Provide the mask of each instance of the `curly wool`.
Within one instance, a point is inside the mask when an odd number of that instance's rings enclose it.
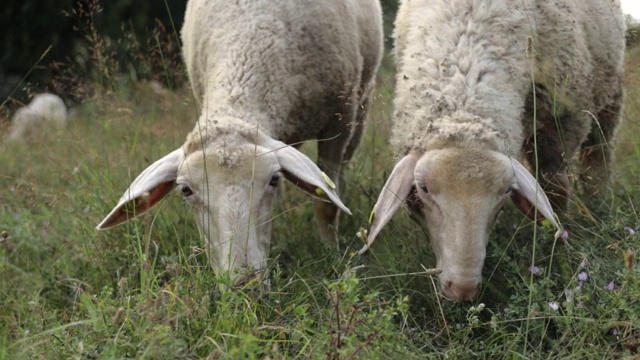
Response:
[[[591,115],[621,101],[621,75],[624,52],[624,20],[619,8],[619,0],[577,0],[561,2],[545,0],[526,1],[516,0],[488,1],[474,0],[404,0],[399,10],[395,33],[395,54],[398,66],[394,122],[392,142],[397,155],[401,156],[411,151],[421,152],[448,144],[458,146],[480,146],[512,156],[520,156],[523,143],[537,129],[560,126],[567,135],[564,146],[568,153],[575,152],[591,130]],[[536,85],[536,106],[558,116],[532,118],[533,81]]]
[[[345,113],[345,102],[339,100],[352,98],[353,92],[368,93],[373,81],[361,78],[363,71],[376,72],[381,56],[381,34],[377,31],[380,20],[380,9],[377,1],[304,0],[300,1],[278,0],[240,1],[233,4],[223,1],[200,1],[190,0],[182,30],[183,50],[191,84],[202,109],[201,124],[211,121],[215,115],[232,115],[254,125],[271,137],[289,143],[317,137],[319,132],[329,124],[336,121],[336,115]]]

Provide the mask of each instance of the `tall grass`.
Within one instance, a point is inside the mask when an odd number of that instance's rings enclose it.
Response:
[[[479,300],[461,305],[440,300],[435,281],[423,271],[435,263],[424,231],[403,212],[389,224],[367,256],[352,256],[362,243],[357,231],[368,226],[368,214],[393,164],[387,144],[393,88],[393,69],[389,57],[380,73],[366,133],[355,159],[347,168],[343,198],[355,214],[340,220],[340,250],[324,248],[315,227],[310,199],[289,186],[277,201],[272,240],[271,287],[252,282],[238,289],[220,290],[227,279],[214,277],[202,248],[203,242],[190,211],[174,196],[170,196],[156,211],[104,233],[93,229],[143,167],[181,145],[196,120],[196,111],[189,89],[156,92],[150,82],[117,79],[98,77],[94,98],[79,108],[79,114],[64,131],[42,131],[26,145],[0,144],[0,359],[115,358],[166,359],[403,358],[587,358],[610,359],[636,355],[640,332],[640,287],[633,254],[640,250],[638,213],[640,162],[638,119],[640,112],[640,47],[630,48],[627,61],[625,122],[618,136],[616,184],[608,205],[589,211],[579,206],[567,223],[570,233],[569,246],[556,246],[550,229],[537,229],[535,243],[533,225],[510,207],[504,209],[493,232],[484,269],[485,285]],[[313,154],[313,143],[303,149]]]

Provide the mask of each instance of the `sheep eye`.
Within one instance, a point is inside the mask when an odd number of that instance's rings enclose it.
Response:
[[[193,195],[193,193],[192,189],[188,186],[184,184],[180,184],[182,185],[179,185],[179,190],[183,197],[188,197],[192,195]]]
[[[274,188],[277,187],[280,176],[279,173],[274,173],[271,178],[269,182],[269,186]]]
[[[427,184],[420,184],[419,187],[424,193],[429,193],[429,190],[427,186],[425,185]]]

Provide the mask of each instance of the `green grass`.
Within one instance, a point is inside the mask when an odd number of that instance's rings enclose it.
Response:
[[[625,255],[640,251],[639,233],[628,232],[640,226],[638,207],[640,196],[640,131],[640,48],[636,47],[628,53],[626,121],[618,139],[616,184],[609,203],[586,212],[577,202],[573,216],[564,220],[570,232],[569,247],[554,243],[551,229],[538,229],[535,242],[532,224],[508,205],[493,231],[484,271],[486,281],[480,299],[462,305],[439,300],[435,279],[420,273],[435,263],[425,233],[402,210],[383,231],[372,250],[362,257],[351,256],[362,246],[357,231],[366,227],[370,210],[393,164],[387,143],[392,102],[393,74],[388,59],[379,79],[366,136],[347,171],[343,198],[355,215],[340,218],[340,249],[328,249],[319,243],[309,199],[289,185],[278,199],[273,231],[270,289],[254,282],[236,290],[219,290],[226,279],[215,279],[200,248],[203,243],[192,215],[174,194],[149,215],[103,233],[93,229],[144,167],[180,145],[194,124],[196,111],[188,90],[156,95],[145,82],[134,85],[122,81],[84,105],[65,131],[43,131],[26,145],[0,144],[0,310],[0,359],[200,359],[363,359],[486,358],[530,359],[581,358],[616,359],[634,355],[640,338],[640,291],[638,266],[625,266]],[[527,269],[531,264],[540,267],[541,275],[534,275]],[[588,280],[579,281],[582,272],[588,274]]]

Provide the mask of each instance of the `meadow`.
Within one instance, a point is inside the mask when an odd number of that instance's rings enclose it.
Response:
[[[428,271],[435,263],[425,231],[410,219],[406,208],[384,229],[372,249],[362,257],[353,255],[362,246],[361,229],[368,227],[369,213],[393,163],[388,143],[393,95],[394,67],[388,55],[379,74],[366,134],[354,160],[348,166],[342,197],[354,215],[341,217],[339,246],[331,248],[320,243],[310,199],[286,184],[276,203],[270,265],[271,287],[256,281],[228,290],[226,279],[213,276],[193,216],[177,195],[172,195],[147,215],[106,232],[95,231],[95,226],[116,202],[133,178],[146,166],[183,143],[198,114],[189,88],[156,88],[153,83],[123,76],[95,77],[95,93],[79,107],[67,129],[42,131],[23,144],[0,143],[0,359],[441,359],[505,358],[510,359],[608,359],[637,358],[640,339],[640,271],[635,256],[640,250],[640,120],[640,46],[630,46],[627,57],[625,118],[616,143],[616,165],[607,202],[587,209],[579,193],[572,199],[572,213],[562,219],[569,233],[568,246],[554,242],[552,229],[536,227],[510,204],[505,207],[492,234],[484,270],[485,283],[478,299],[467,303],[449,303],[438,296],[438,284]],[[301,148],[313,155],[313,141]]]

